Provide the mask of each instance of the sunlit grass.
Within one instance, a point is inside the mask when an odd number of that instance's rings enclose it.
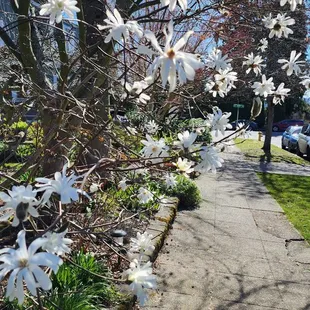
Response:
[[[310,185],[310,177],[290,175],[269,174],[263,173],[258,173],[259,178],[261,179],[273,197],[280,205],[290,221],[308,242],[310,241],[310,197],[309,193]]]
[[[244,155],[246,159],[257,162],[271,162],[275,163],[279,162],[286,163],[291,163],[301,165],[310,165],[310,162],[306,161],[306,160],[276,146],[271,145],[271,157],[267,158],[263,150],[262,149],[263,145],[263,141],[258,141],[251,139],[245,139],[237,138],[234,140],[236,146],[241,150]]]

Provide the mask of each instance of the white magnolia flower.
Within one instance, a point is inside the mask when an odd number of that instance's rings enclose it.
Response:
[[[174,144],[180,147],[185,150],[191,150],[192,148],[192,146],[195,141],[197,137],[197,133],[195,132],[191,132],[191,133],[187,130],[182,133],[178,133],[178,137],[179,141],[175,141]]]
[[[273,99],[273,103],[276,104],[280,104],[282,100],[283,103],[285,98],[287,95],[288,97],[288,92],[290,92],[290,89],[286,88],[284,88],[284,83],[281,83],[278,87],[274,92],[273,95],[274,95]]]
[[[208,119],[207,121],[212,130],[216,131],[215,132],[215,136],[217,137],[218,135],[218,131],[220,131],[224,136],[226,128],[227,129],[231,129],[233,125],[229,124],[229,118],[231,114],[229,111],[229,113],[225,112],[223,113],[217,106],[213,107],[213,114],[208,114]]]
[[[206,60],[206,66],[217,71],[222,70],[231,69],[231,67],[230,63],[232,60],[233,59],[228,59],[228,56],[226,55],[223,56],[221,50],[214,48],[210,54],[208,54],[208,56]]]
[[[297,4],[302,4],[302,0],[280,0],[280,5],[283,6],[287,3],[291,5],[290,6],[291,11],[295,11]]]
[[[173,35],[173,21],[171,20],[168,25],[168,29],[163,29],[166,39],[164,50],[162,50],[153,32],[149,31],[150,30],[145,31],[145,36],[151,43],[156,52],[144,46],[139,46],[137,52],[151,56],[153,55],[157,55],[150,68],[150,73],[154,79],[159,67],[162,81],[162,86],[165,87],[168,81],[170,85],[169,92],[174,91],[177,85],[177,73],[180,86],[181,85],[185,84],[187,80],[194,80],[196,70],[204,66],[202,62],[198,59],[196,55],[180,51],[184,47],[187,42],[189,37],[193,34],[193,31],[189,31],[171,48],[171,42]]]
[[[246,61],[243,62],[243,66],[244,65],[248,66],[248,70],[247,68],[246,73],[247,75],[252,69],[256,75],[261,74],[261,70],[263,66],[262,63],[264,61],[260,55],[254,56],[254,54],[252,53],[250,54],[247,55],[249,56],[245,56]]]
[[[286,26],[289,26],[295,24],[295,20],[291,18],[285,14],[278,14],[276,18],[272,18],[270,13],[269,17],[264,17],[263,21],[265,25],[265,27],[271,29],[271,31],[269,35],[269,38],[273,38],[275,36],[279,38],[283,36],[288,39],[288,35],[294,33],[291,29]]]
[[[219,157],[219,156],[215,147],[210,147],[206,146],[204,147],[203,147],[200,153],[202,160],[195,168],[195,172],[196,171],[203,173],[207,172],[210,170],[214,173],[216,173],[216,168],[222,167],[223,159]]]
[[[206,84],[205,89],[205,91],[211,93],[213,97],[216,97],[218,95],[223,98],[224,98],[227,93],[227,84],[220,82],[222,81],[217,81],[217,83],[212,81],[208,81]]]
[[[130,241],[131,241],[130,246],[130,252],[136,252],[142,254],[149,255],[154,251],[155,247],[152,243],[152,241],[153,235],[146,232],[145,231],[142,235],[139,231],[136,238],[131,238]]]
[[[193,162],[188,160],[187,158],[183,159],[182,158],[178,158],[178,161],[172,165],[176,166],[177,170],[184,174],[186,176],[195,170],[193,169],[195,168],[191,168],[193,164]]]
[[[11,225],[15,227],[19,225],[20,221],[26,221],[28,217],[28,213],[33,217],[39,217],[37,210],[33,207],[38,205],[39,201],[35,198],[37,193],[33,190],[31,185],[26,186],[28,187],[22,186],[13,186],[12,190],[8,190],[8,194],[4,193],[5,192],[0,192],[0,199],[4,202],[4,206],[0,207],[0,212],[6,211],[5,214],[0,217],[0,221],[7,221],[11,216],[15,216]]]
[[[176,3],[178,2],[182,10],[185,12],[187,8],[187,0],[161,0],[161,4],[165,6],[169,5],[169,8],[170,12],[174,11],[175,7],[176,7]]]
[[[124,38],[125,42],[129,37],[130,32],[134,33],[135,34],[140,38],[141,38],[143,34],[143,30],[142,29],[136,21],[127,21],[125,25],[125,23],[118,10],[115,8],[113,11],[113,15],[107,8],[106,13],[108,18],[103,21],[107,24],[106,26],[98,25],[98,29],[101,30],[110,29],[109,35],[105,38],[104,42],[106,43],[110,42],[112,38],[116,41],[122,41]]]
[[[238,122],[237,126],[236,127],[236,137],[241,137],[245,139],[251,138],[250,137],[250,131],[252,131],[247,129],[249,129],[249,125],[246,125],[246,124],[242,122]]]
[[[118,187],[123,191],[125,191],[127,189],[128,185],[126,184],[127,180],[128,179],[124,178],[118,183]]]
[[[269,95],[273,94],[273,90],[275,89],[272,77],[267,80],[265,75],[263,75],[262,78],[262,82],[254,82],[254,84],[252,86],[253,90],[256,96],[257,95],[266,97]]]
[[[151,262],[147,262],[145,265],[141,266],[139,261],[135,258],[130,264],[130,268],[124,273],[128,276],[128,280],[132,282],[129,287],[131,290],[137,297],[141,306],[143,306],[147,300],[148,297],[145,289],[156,289],[156,276],[152,274],[152,266]]]
[[[305,76],[301,77],[302,79],[303,80],[299,83],[305,86],[305,88],[309,89],[310,87],[310,76]]]
[[[62,15],[63,13],[67,14],[70,19],[73,19],[75,13],[80,12],[80,9],[76,6],[78,2],[74,0],[48,0],[48,3],[41,5],[41,9],[39,13],[41,15],[50,15],[50,24],[58,23],[62,21],[63,16]]]
[[[0,250],[0,270],[0,282],[9,272],[10,274],[7,284],[6,296],[11,301],[15,298],[17,298],[20,305],[24,302],[24,294],[23,281],[25,282],[26,286],[32,295],[37,296],[37,288],[41,288],[44,290],[49,290],[53,287],[51,281],[46,273],[40,267],[47,267],[52,269],[56,274],[59,267],[62,263],[62,260],[57,256],[53,254],[40,252],[36,253],[39,248],[47,241],[43,238],[39,238],[33,241],[27,249],[25,238],[25,231],[21,231],[18,233],[17,242],[19,246],[19,249],[5,248]]]
[[[262,51],[260,52],[265,52],[265,51],[268,47],[268,40],[265,38],[264,38],[260,40],[260,44],[261,44],[258,48],[258,50]]]
[[[147,133],[146,135],[146,139],[148,140],[141,140],[141,143],[145,145],[143,149],[142,150],[143,156],[147,158],[150,158],[153,163],[161,162],[163,160],[162,157],[167,157],[169,156],[168,152],[169,148],[165,143],[164,139],[162,138],[159,140],[153,140]]]
[[[297,61],[298,59],[301,55],[301,53],[298,53],[296,56],[296,50],[292,50],[290,56],[290,60],[283,59],[279,59],[278,62],[279,63],[283,63],[285,64],[281,67],[283,70],[287,70],[287,76],[291,76],[294,72],[297,76],[302,73],[300,66],[298,65],[306,63],[304,62],[306,61]]]
[[[98,191],[100,188],[100,184],[92,183],[90,186],[90,193],[94,193]]]
[[[165,184],[167,188],[173,188],[177,185],[177,181],[176,176],[175,176],[172,174],[166,174],[165,177]]]
[[[43,250],[56,255],[60,256],[70,252],[72,250],[67,246],[73,243],[72,239],[66,238],[65,237],[65,236],[68,231],[67,228],[65,231],[60,233],[52,232],[48,232],[43,236],[45,241],[45,242],[42,246]]]
[[[137,101],[143,104],[147,104],[147,103],[151,98],[150,96],[145,93],[144,92],[144,91],[149,85],[142,81],[140,82],[133,82],[135,83],[131,86],[129,83],[125,82],[124,85],[128,93],[126,93],[120,98],[123,100],[127,98],[128,94],[129,93],[136,97]]]
[[[36,186],[40,188],[36,191],[45,191],[43,195],[43,203],[47,202],[52,194],[56,193],[60,195],[60,199],[62,204],[67,204],[72,202],[70,201],[78,201],[79,197],[78,193],[81,193],[87,196],[87,194],[78,189],[73,187],[73,186],[78,178],[81,178],[81,176],[76,176],[73,172],[68,178],[66,175],[68,164],[65,164],[63,168],[62,173],[58,172],[55,173],[55,181],[47,178],[35,178],[36,181],[44,184],[36,184]]]
[[[142,204],[149,203],[147,202],[152,201],[154,196],[152,192],[145,188],[141,187],[139,189],[139,194],[137,195],[137,199],[138,198],[140,203]]]
[[[146,126],[144,126],[148,133],[152,135],[152,134],[156,134],[160,127],[159,126],[154,120],[153,120],[149,121],[149,122],[144,125]]]
[[[138,131],[133,127],[126,127],[126,128],[129,133],[129,135],[137,135],[138,133]]]

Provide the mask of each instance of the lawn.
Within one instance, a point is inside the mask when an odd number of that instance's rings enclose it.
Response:
[[[257,162],[257,161],[270,162],[278,162],[291,163],[301,165],[310,165],[310,162],[298,156],[271,144],[271,158],[266,158],[265,152],[261,149],[263,146],[263,142],[250,139],[246,139],[236,138],[234,141],[236,146],[243,152],[246,159]]]
[[[309,193],[310,185],[310,177],[287,175],[257,173],[259,177],[263,182],[267,188],[283,209],[289,220],[308,242],[310,242],[310,197]]]

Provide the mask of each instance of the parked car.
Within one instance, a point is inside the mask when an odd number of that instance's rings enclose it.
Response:
[[[302,126],[289,126],[284,132],[282,136],[282,149],[284,149],[287,147],[289,152],[296,150],[297,148],[297,146],[299,134],[301,132]]]
[[[301,131],[299,135],[297,147],[297,155],[302,156],[305,154],[306,154],[309,159],[310,157],[310,124],[307,124],[303,126]]]
[[[248,129],[251,130],[257,130],[258,128],[258,124],[256,122],[247,120],[245,119],[239,119],[238,122],[239,125],[241,123],[245,124],[243,123],[249,124],[249,125]],[[236,121],[234,121],[230,123],[232,125],[232,129],[235,130],[236,130]]]
[[[303,120],[293,119],[288,119],[275,123],[273,123],[272,130],[275,132],[280,131],[284,131],[290,126],[302,126],[304,125],[304,121]]]

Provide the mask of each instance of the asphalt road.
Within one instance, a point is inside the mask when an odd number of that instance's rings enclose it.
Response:
[[[272,139],[271,138],[271,143],[276,146],[281,148],[281,141],[283,132],[273,132]],[[249,134],[249,139],[259,140],[258,139],[258,132],[260,131],[250,131]],[[234,131],[228,130],[226,131],[225,132],[225,136],[230,134]],[[222,137],[219,133],[219,137],[214,139],[216,140],[215,141],[219,138]],[[263,131],[263,136],[262,140],[264,140],[264,133]]]

